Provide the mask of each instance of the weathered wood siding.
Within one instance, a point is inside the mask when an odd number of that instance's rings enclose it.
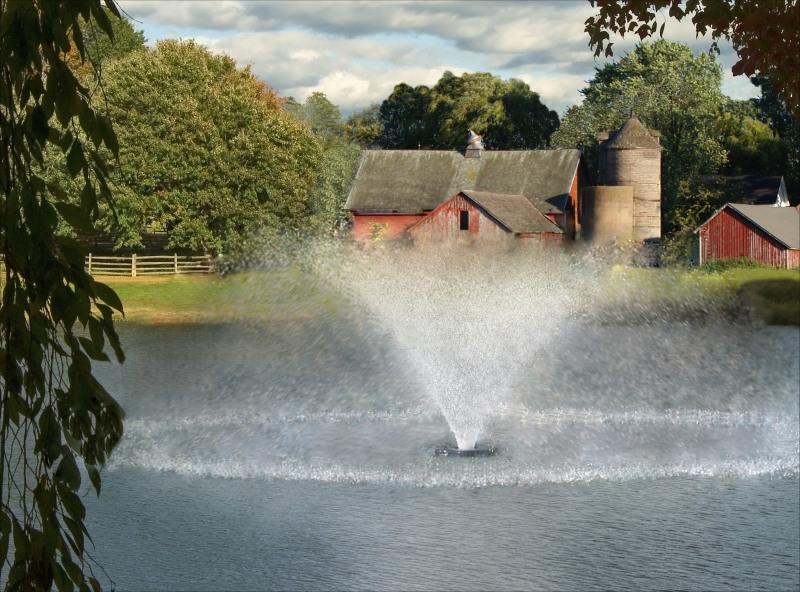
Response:
[[[400,237],[405,231],[409,227],[426,216],[424,214],[414,215],[388,214],[359,214],[354,212],[352,216],[352,235],[354,239],[361,241],[369,241],[377,238],[384,239],[391,239]]]
[[[504,229],[471,202],[460,195],[456,196],[442,203],[424,219],[408,230],[415,243],[421,243],[436,242],[448,240],[462,240],[470,242],[496,242],[512,239],[513,234]],[[460,215],[461,211],[467,211],[469,215],[469,230],[460,230]]]
[[[729,208],[725,208],[699,228],[700,245],[700,264],[718,260],[746,258],[771,266],[796,268],[800,266],[800,257],[797,250],[790,250],[746,219]]]

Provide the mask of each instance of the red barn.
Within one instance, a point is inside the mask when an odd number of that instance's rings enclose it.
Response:
[[[473,135],[465,152],[434,150],[369,150],[364,153],[346,204],[351,214],[353,236],[357,241],[380,237],[393,238],[411,235],[411,227],[418,238],[442,227],[451,212],[469,211],[472,216],[468,233],[493,232],[492,228],[520,239],[528,234],[549,233],[562,238],[574,238],[578,217],[580,192],[587,183],[580,151],[571,149],[503,151],[483,150],[479,136]],[[525,217],[506,221],[495,210],[504,199]],[[456,199],[466,199],[463,210],[454,204],[439,210],[444,201]],[[431,226],[419,224],[434,213],[438,221]],[[499,197],[491,204],[481,202],[489,193]],[[536,219],[538,224],[526,225],[528,221]],[[483,194],[484,198],[474,199],[473,195]],[[459,231],[446,237],[460,236]]]
[[[698,228],[700,265],[715,260],[746,258],[771,266],[794,269],[800,268],[800,208],[788,206],[739,204],[728,203]]]
[[[408,228],[407,232],[416,244],[454,240],[460,240],[474,244],[481,243],[499,242],[512,238],[528,240],[536,240],[548,243],[561,243],[565,233],[554,221],[542,214],[524,195],[512,195],[465,190],[458,193],[435,208],[431,213]]]

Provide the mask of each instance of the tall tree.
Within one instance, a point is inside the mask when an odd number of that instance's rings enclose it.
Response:
[[[669,212],[674,203],[679,182],[701,174],[715,173],[726,160],[726,152],[714,127],[723,99],[721,88],[722,71],[714,56],[707,54],[694,55],[687,45],[661,40],[641,44],[618,61],[600,68],[587,87],[581,91],[584,97],[582,103],[569,109],[562,120],[560,129],[552,137],[556,146],[584,148],[591,169],[596,173],[597,153],[596,135],[601,131],[617,129],[633,109],[647,126],[661,132],[662,155],[662,211],[665,215],[666,231],[670,231]]]
[[[381,133],[380,108],[380,104],[374,104],[362,110],[354,113],[347,120],[344,127],[344,134],[346,139],[350,142],[356,143],[363,148],[370,148],[377,147],[379,138]]]
[[[378,144],[386,148],[425,148],[460,149],[464,147],[467,130],[471,129],[483,135],[486,148],[501,149],[526,149],[547,147],[551,135],[558,126],[558,116],[541,102],[539,95],[531,90],[527,84],[518,80],[506,81],[488,73],[466,73],[459,77],[446,71],[433,88],[422,86],[413,88],[405,84],[397,85],[391,95],[382,104],[380,110],[381,133]]]
[[[296,117],[305,123],[313,133],[325,143],[330,142],[341,137],[343,133],[340,109],[328,99],[324,93],[316,91],[310,94],[302,104],[290,97],[285,104],[286,109]]]
[[[755,76],[752,81],[761,88],[761,97],[755,100],[758,111],[758,117],[770,126],[773,131],[780,137],[785,146],[786,152],[786,171],[787,183],[796,191],[800,191],[800,116],[789,109],[787,102],[781,94],[777,92],[772,80],[767,76]]]
[[[81,19],[80,24],[80,33],[83,37],[86,60],[74,46],[67,55],[67,59],[70,66],[80,77],[90,79],[98,73],[106,60],[118,58],[131,52],[145,48],[145,41],[144,32],[136,30],[128,19],[123,16],[118,16],[106,8],[105,14],[111,26],[111,36],[99,24],[95,18]]]
[[[269,87],[255,78],[248,68],[241,69],[227,56],[213,54],[194,42],[162,41],[152,50],[132,52],[119,59],[109,61],[103,71],[104,97],[117,127],[121,147],[119,162],[111,171],[118,188],[117,212],[105,211],[103,226],[112,232],[118,246],[140,247],[142,234],[152,228],[170,232],[169,248],[217,251],[239,241],[261,227],[300,228],[310,212],[310,195],[320,154],[318,142],[308,129],[281,108],[279,99]]]
[[[711,34],[713,40],[729,39],[740,59],[732,67],[733,74],[751,76],[757,73],[770,78],[774,87],[782,96],[796,116],[800,116],[800,4],[795,0],[689,0],[682,2],[675,0],[589,0],[590,4],[599,8],[599,13],[585,21],[585,29],[597,56],[604,52],[608,57],[613,53],[610,35],[632,33],[643,39],[658,34],[662,36],[666,25],[664,10],[668,10],[668,16],[680,20],[690,17],[698,35]]]
[[[107,350],[113,350],[119,360],[123,357],[113,323],[113,310],[123,311],[115,292],[85,273],[83,252],[75,242],[55,234],[60,215],[74,230],[89,230],[98,214],[98,202],[111,200],[102,149],[117,154],[117,141],[108,118],[93,107],[89,89],[78,82],[66,59],[72,47],[83,60],[88,60],[86,44],[80,30],[81,19],[92,19],[111,37],[114,29],[99,0],[42,1],[38,0],[0,1],[0,246],[2,258],[0,285],[0,567],[7,589],[48,590],[55,584],[60,590],[99,588],[86,547],[85,509],[78,494],[82,479],[79,461],[99,496],[100,468],[122,435],[122,410],[92,374],[92,361],[108,360]],[[63,152],[69,176],[78,180],[80,205],[72,204],[59,180],[48,180],[41,174],[48,164],[43,155],[48,148]],[[111,14],[119,16],[113,1],[105,0]],[[8,556],[13,539],[13,559]]]

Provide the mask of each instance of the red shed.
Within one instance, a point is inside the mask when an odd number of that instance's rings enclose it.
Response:
[[[756,205],[728,203],[698,228],[700,264],[716,260],[747,258],[770,266],[793,269],[800,268],[800,209],[790,206]]]
[[[503,194],[468,190],[459,192],[439,205],[427,216],[415,224],[408,228],[408,234],[416,244],[458,240],[476,244],[481,243],[498,242],[510,239],[536,240],[546,242],[561,242],[564,236],[564,231],[548,217],[543,214],[523,195]]]

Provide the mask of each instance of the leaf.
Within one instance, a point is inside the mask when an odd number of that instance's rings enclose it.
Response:
[[[68,153],[66,162],[68,171],[71,177],[75,177],[82,169],[86,164],[81,144],[76,139],[73,143],[71,148]]]
[[[98,497],[99,497],[101,489],[101,478],[100,474],[98,470],[95,465],[86,464],[85,466],[89,477]]]
[[[73,490],[76,490],[80,485],[81,479],[80,474],[72,452],[67,450],[64,455],[55,473],[55,477],[63,482]]]
[[[54,205],[63,219],[76,230],[89,232],[94,228],[85,210],[78,206],[64,202],[56,202]]]
[[[100,350],[96,348],[96,347],[91,339],[79,335],[78,339],[87,355],[92,359],[98,361],[109,361],[107,354]]]
[[[107,285],[101,282],[95,282],[95,287],[97,295],[101,300],[113,308],[120,312],[124,312],[122,303],[115,291]]]

